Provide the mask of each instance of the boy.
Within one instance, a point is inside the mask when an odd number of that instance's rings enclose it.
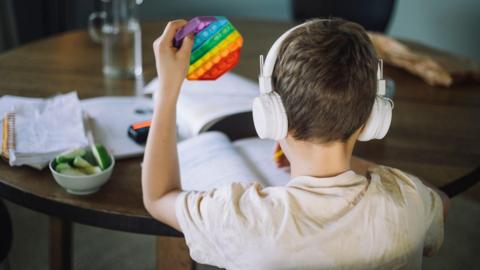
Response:
[[[288,120],[288,131],[286,138],[279,140],[279,146],[286,155],[277,162],[279,166],[291,166],[291,180],[286,186],[265,188],[256,183],[250,185],[238,184],[227,185],[207,192],[181,192],[176,145],[175,108],[180,88],[187,71],[193,36],[188,36],[178,50],[171,45],[176,31],[186,24],[184,20],[169,23],[161,37],[153,43],[160,85],[143,164],[142,182],[145,207],[153,217],[183,232],[192,258],[198,262],[230,269],[421,269],[422,254],[430,255],[438,250],[443,240],[443,223],[448,201],[440,191],[425,186],[418,178],[396,169],[380,166],[352,158],[353,147],[365,126],[374,104],[376,88],[377,59],[370,40],[361,26],[339,19],[311,21],[293,30],[282,43],[272,76],[272,87],[282,100]],[[352,171],[352,165],[359,173]]]

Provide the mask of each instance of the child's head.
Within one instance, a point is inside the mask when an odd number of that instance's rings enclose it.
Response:
[[[358,24],[340,19],[322,20],[317,19],[307,23],[290,33],[281,46],[272,76],[273,88],[280,96],[284,105],[288,120],[288,132],[294,139],[298,140],[325,143],[335,141],[346,141],[365,124],[369,116],[376,97],[376,87],[377,57],[373,46],[364,29]]]

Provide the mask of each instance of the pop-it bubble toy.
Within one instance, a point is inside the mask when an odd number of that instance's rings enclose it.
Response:
[[[188,80],[214,80],[233,68],[238,63],[240,55],[240,50],[243,44],[243,39],[241,35],[225,17],[219,16],[203,16],[196,17],[189,21],[186,26],[180,29],[176,34],[174,40],[174,47],[180,48],[182,41],[188,34],[193,33],[195,34],[193,47],[190,59],[190,64],[187,76]]]

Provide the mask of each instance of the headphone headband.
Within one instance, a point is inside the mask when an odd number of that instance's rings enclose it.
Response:
[[[276,60],[281,46],[283,42],[288,36],[292,32],[302,26],[309,22],[303,23],[292,28],[288,30],[279,37],[274,43],[269,50],[264,63],[263,55],[260,55],[260,66],[259,85],[260,93],[269,93],[273,91],[272,82],[272,76],[275,65]]]
[[[386,82],[383,78],[383,61],[382,59],[378,59],[377,70],[377,93],[376,91],[377,96],[385,96],[386,92]]]

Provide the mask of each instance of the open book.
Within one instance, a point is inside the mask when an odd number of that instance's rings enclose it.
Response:
[[[180,138],[190,138],[210,129],[214,125],[224,118],[241,113],[250,112],[253,100],[258,94],[258,85],[254,82],[245,78],[230,72],[213,81],[194,81],[184,80],[177,105],[177,121],[178,131]],[[153,94],[155,99],[156,88],[158,90],[158,79],[154,79],[144,88],[144,93],[149,94]]]
[[[276,167],[272,158],[272,153],[274,145],[274,141],[270,140],[262,140],[258,138],[250,138],[237,140],[232,143],[223,133],[217,132],[207,132],[179,143],[178,149],[182,186],[182,190],[207,190],[234,182],[258,182],[266,186],[284,186],[290,179],[290,173]]]
[[[177,132],[179,141],[193,137],[215,126],[220,130],[234,134],[238,137],[242,137],[252,134],[249,130],[253,130],[253,122],[250,115],[242,115],[242,113],[250,112],[253,98],[258,95],[258,88],[256,83],[234,74],[228,73],[214,81],[192,81],[184,80],[177,106]],[[137,96],[137,97],[110,96],[87,99],[81,101],[81,107],[92,119],[92,131],[96,142],[105,145],[117,159],[144,155],[144,146],[136,143],[127,136],[127,128],[134,123],[151,119],[154,105],[150,98]],[[158,86],[158,80],[154,79],[144,89],[144,93],[154,93]]]

